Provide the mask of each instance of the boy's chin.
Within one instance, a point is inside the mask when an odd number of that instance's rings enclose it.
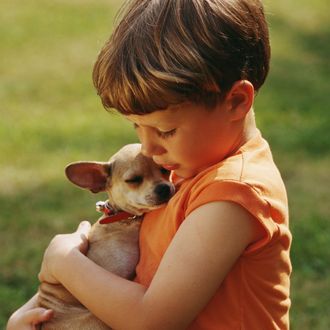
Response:
[[[202,172],[206,170],[210,167],[214,165],[215,164],[209,164],[211,165],[207,165],[196,168],[185,168],[181,166],[181,167],[175,170],[174,169],[174,174],[179,177],[183,179],[188,179],[192,178],[196,176]],[[216,165],[216,162],[215,163]]]
[[[199,172],[198,170],[188,169],[180,168],[176,170],[175,169],[174,174],[177,176],[183,179],[189,179],[195,177]]]

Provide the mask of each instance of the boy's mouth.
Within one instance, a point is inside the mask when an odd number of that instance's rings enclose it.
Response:
[[[179,168],[179,165],[177,164],[172,164],[174,165],[168,164],[162,164],[161,166],[167,170],[172,171],[173,171]]]

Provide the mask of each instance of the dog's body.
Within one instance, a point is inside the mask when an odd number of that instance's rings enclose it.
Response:
[[[99,221],[93,225],[89,234],[89,248],[87,256],[96,263],[109,271],[127,279],[133,279],[135,272],[135,268],[139,258],[138,240],[142,214],[148,211],[159,207],[168,201],[174,192],[174,187],[168,180],[168,174],[151,160],[142,155],[140,144],[126,145],[106,163],[92,162],[81,162],[70,164],[66,169],[66,174],[71,181],[81,187],[89,189],[93,192],[106,191],[109,198],[107,203],[111,205],[112,212],[116,213],[121,211],[125,211],[131,214],[120,221],[113,222],[108,214],[104,214]],[[110,328],[91,313],[61,285],[53,285],[46,283],[41,283],[39,290],[39,305],[54,310],[54,316],[50,321],[43,324],[41,329],[50,330],[100,330]]]

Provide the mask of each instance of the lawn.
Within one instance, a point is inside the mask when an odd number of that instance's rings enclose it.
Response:
[[[122,145],[136,140],[133,128],[117,115],[107,113],[102,107],[91,82],[91,72],[97,53],[113,27],[113,20],[121,1],[112,0],[34,0],[30,1],[2,0],[0,6],[0,101],[0,178],[0,240],[2,247],[0,262],[0,328],[3,328],[10,313],[34,293],[38,284],[37,276],[43,251],[54,233],[72,231],[82,219],[95,219],[94,202],[105,197],[91,195],[74,187],[66,180],[63,170],[67,163],[78,160],[104,160]],[[330,211],[329,207],[330,129],[329,101],[330,83],[330,22],[327,17],[328,5],[326,0],[301,1],[287,0],[267,0],[265,3],[269,19],[273,52],[271,72],[268,81],[257,97],[256,112],[259,127],[272,146],[274,157],[281,171],[288,189],[292,230],[294,237],[292,252],[293,271],[292,280],[292,304],[291,317],[292,329],[330,329]]]

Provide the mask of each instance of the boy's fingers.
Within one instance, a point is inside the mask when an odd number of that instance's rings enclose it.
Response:
[[[86,221],[82,221],[79,225],[77,231],[78,232],[82,234],[85,234],[87,238],[88,234],[89,230],[90,230],[91,226],[90,222]]]
[[[25,313],[20,315],[22,316],[18,316],[18,312],[13,315],[13,321],[14,319],[13,325],[17,324],[17,326],[20,324],[25,325],[30,324],[34,325],[47,321],[51,319],[53,315],[53,311],[52,310],[48,310],[40,307],[41,308],[34,308],[30,310],[23,312]],[[11,329],[11,327],[8,328]]]
[[[43,322],[50,320],[53,316],[53,311],[42,308],[35,308],[35,309],[30,311],[32,317],[31,322],[35,324]]]

